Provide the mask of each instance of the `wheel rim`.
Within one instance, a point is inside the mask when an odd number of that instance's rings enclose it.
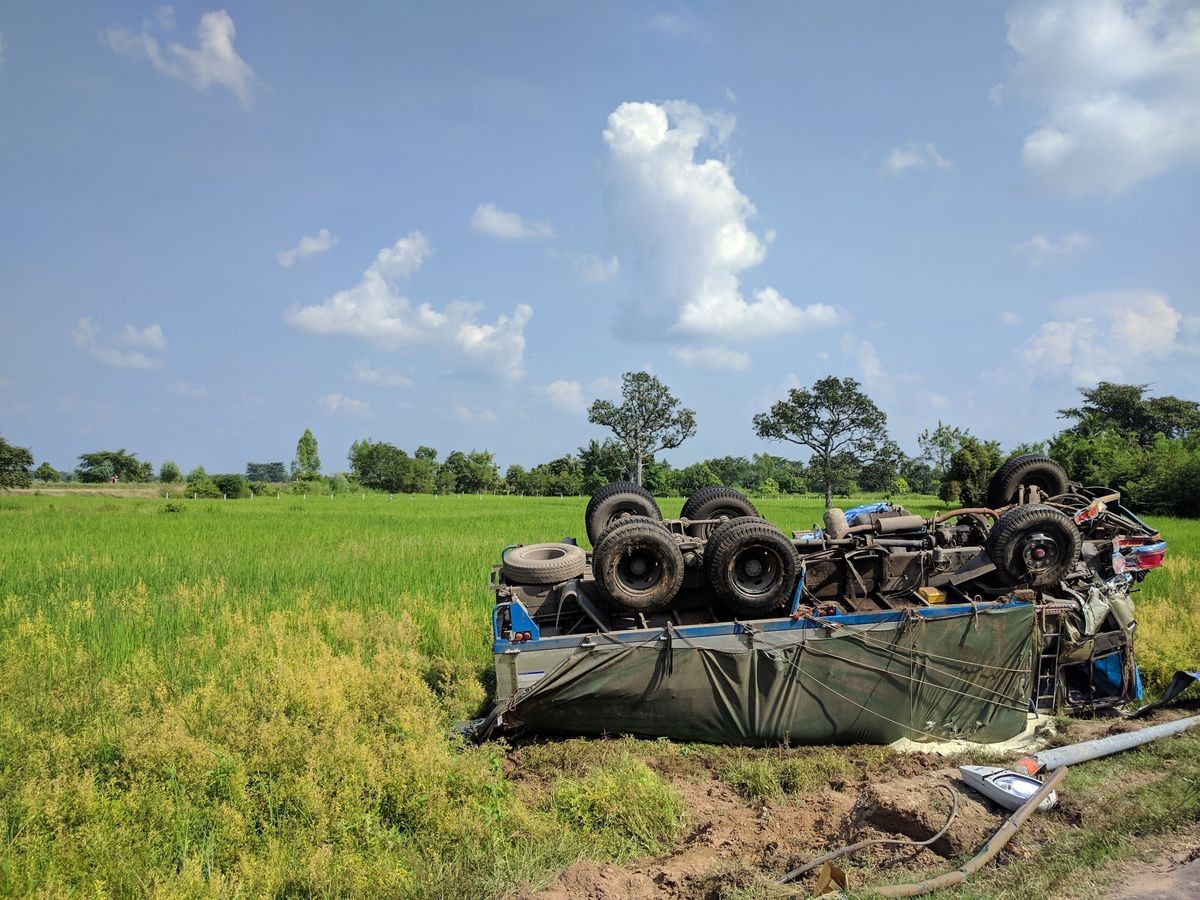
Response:
[[[1065,555],[1061,543],[1052,536],[1042,532],[1036,532],[1029,535],[1021,542],[1020,553],[1026,568],[1032,575],[1040,575],[1056,567]]]
[[[769,548],[758,545],[751,545],[740,550],[731,562],[730,572],[732,585],[742,596],[759,597],[771,594],[776,589],[783,570],[782,562],[777,553]]]
[[[664,569],[660,555],[653,548],[636,546],[630,548],[623,553],[617,563],[615,573],[619,582],[624,589],[631,592],[645,592],[651,590],[662,581]]]

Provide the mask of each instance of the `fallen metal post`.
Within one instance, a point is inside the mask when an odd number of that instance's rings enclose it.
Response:
[[[1200,723],[1200,716],[1193,716],[1133,731],[1057,748],[1042,751],[1018,761],[1017,765],[1032,774],[1043,770],[1052,771],[1061,767],[1080,763],[1131,749],[1161,738],[1177,734]]]

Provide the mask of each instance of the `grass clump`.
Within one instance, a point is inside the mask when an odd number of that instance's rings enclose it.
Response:
[[[641,761],[626,752],[580,777],[563,777],[555,785],[551,794],[551,804],[559,820],[570,827],[596,840],[605,854],[620,859],[661,852],[671,845],[684,823],[685,805],[676,791]]]
[[[785,795],[806,795],[837,779],[853,777],[870,765],[870,760],[860,760],[858,766],[847,748],[812,747],[777,751],[773,753],[739,754],[720,771],[720,778],[744,799],[773,798]]]

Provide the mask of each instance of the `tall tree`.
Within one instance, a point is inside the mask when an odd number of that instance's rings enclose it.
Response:
[[[310,429],[306,428],[299,440],[297,445],[295,458],[292,464],[292,473],[295,478],[302,479],[314,478],[319,476],[321,465],[318,453],[318,444]]]
[[[940,498],[949,502],[958,502],[967,507],[985,506],[987,501],[987,487],[991,478],[1003,461],[999,442],[982,440],[967,434],[961,441],[959,447],[951,456],[939,493]]]
[[[1134,440],[1143,447],[1152,447],[1156,435],[1161,433],[1168,438],[1183,438],[1200,431],[1200,403],[1184,400],[1170,395],[1147,399],[1145,394],[1150,386],[1145,384],[1120,384],[1102,381],[1092,388],[1079,388],[1085,401],[1078,407],[1058,410],[1059,417],[1075,419],[1077,423],[1067,430],[1080,437],[1090,437],[1106,430],[1112,430]]]
[[[139,461],[134,453],[129,453],[123,448],[116,451],[99,451],[79,455],[80,463],[75,470],[81,482],[99,483],[109,481],[115,474],[121,482],[148,482],[153,480],[153,470],[150,461]]]
[[[160,467],[158,480],[163,483],[172,483],[180,481],[182,476],[178,466],[173,460],[165,460]]]
[[[622,444],[608,437],[603,442],[593,439],[577,450],[583,474],[583,489],[585,493],[592,494],[607,483],[628,479],[630,466],[629,455]]]
[[[811,389],[794,388],[789,391],[787,399],[776,402],[768,412],[755,415],[753,421],[755,432],[761,438],[789,441],[812,451],[807,470],[813,479],[824,487],[826,508],[832,507],[833,488],[854,478],[866,467],[899,457],[898,448],[888,435],[886,414],[861,390],[859,381],[829,376],[817,381]]]
[[[48,483],[55,483],[61,480],[60,473],[45,460],[34,472],[33,476],[39,480]]]
[[[935,428],[923,430],[918,437],[918,444],[922,452],[921,458],[931,467],[935,480],[940,480],[944,478],[952,456],[962,445],[963,440],[969,435],[968,431],[942,423],[939,419]]]
[[[610,428],[616,437],[627,449],[632,460],[636,483],[642,485],[645,466],[658,451],[676,448],[696,432],[695,414],[692,410],[684,408],[663,382],[649,372],[627,372],[622,377],[622,402],[619,406],[608,400],[595,400],[588,411],[589,422]]]
[[[29,449],[10,444],[0,436],[0,488],[19,487],[28,487],[31,483],[29,469],[33,464],[33,456]]]

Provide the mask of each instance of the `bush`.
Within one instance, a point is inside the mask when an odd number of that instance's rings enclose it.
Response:
[[[171,501],[164,504],[161,511],[165,513],[183,513],[186,509],[186,505],[181,502]]]
[[[239,473],[223,473],[209,476],[219,493],[229,499],[237,499],[251,497],[251,492],[245,476]]]
[[[180,481],[182,477],[181,471],[176,463],[170,460],[166,460],[161,464],[158,480],[163,483],[172,483]]]
[[[581,778],[561,778],[554,787],[551,801],[558,818],[566,824],[596,839],[606,852],[617,858],[627,858],[660,852],[670,846],[683,824],[685,807],[677,792],[642,762],[626,752],[593,770]]]

